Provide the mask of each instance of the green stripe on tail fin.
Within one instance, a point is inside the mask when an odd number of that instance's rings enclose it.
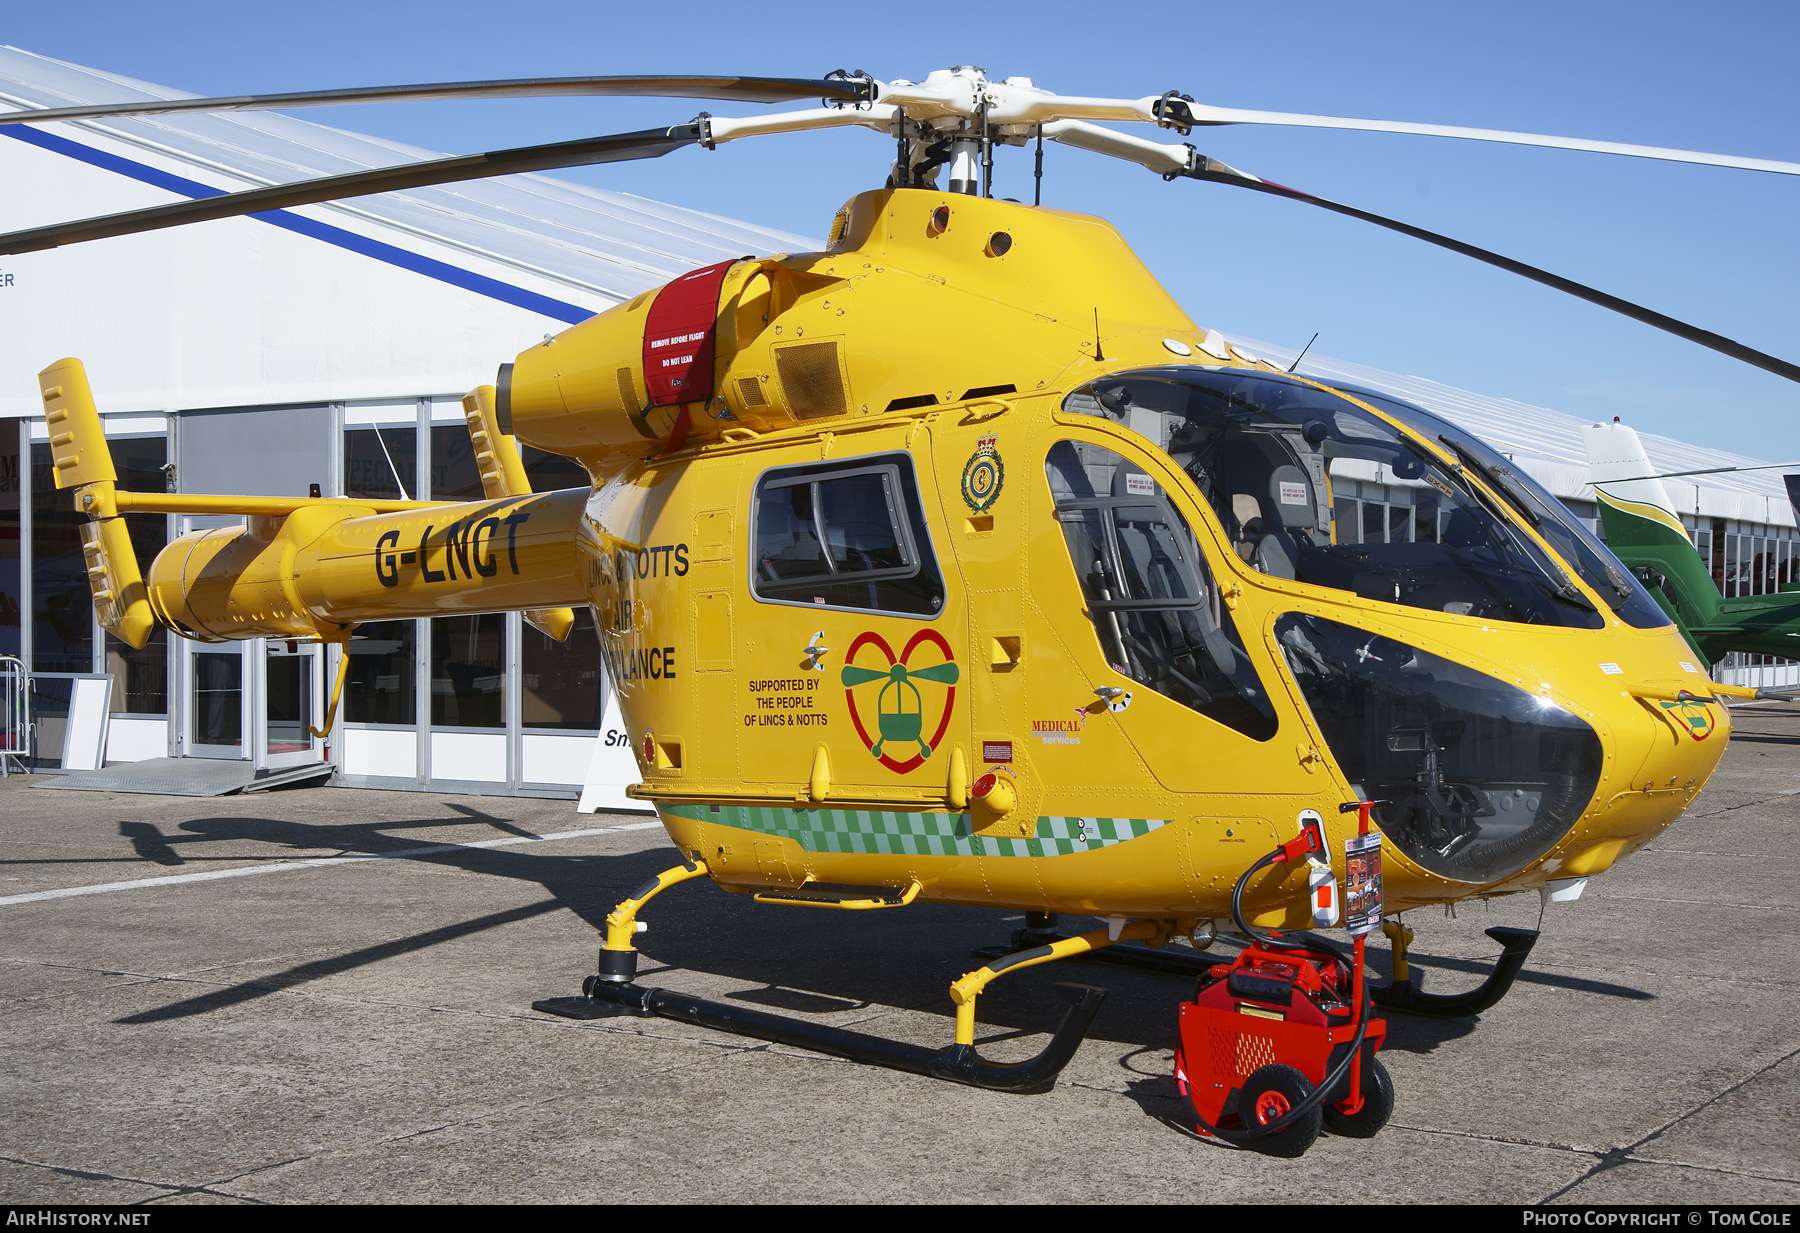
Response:
[[[1650,587],[1651,593],[1672,614],[1696,654],[1710,667],[1710,660],[1689,628],[1716,624],[1722,599],[1708,568],[1693,545],[1635,431],[1617,422],[1582,429],[1608,546],[1634,573],[1654,572],[1665,578],[1665,588]]]

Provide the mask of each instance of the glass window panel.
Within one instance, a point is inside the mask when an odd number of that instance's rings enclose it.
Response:
[[[1113,511],[1114,530],[1122,570],[1123,598],[1135,600],[1168,600],[1185,603],[1198,602],[1195,550],[1184,526],[1178,528],[1171,524],[1172,507],[1148,505],[1114,506]]]
[[[756,547],[758,580],[769,583],[827,575],[831,572],[818,536],[813,509],[813,486],[808,482],[765,488],[758,496],[756,515],[757,530]]]
[[[416,499],[418,495],[417,472],[416,427],[349,427],[344,434],[344,492],[346,496],[389,500]]]
[[[432,726],[494,728],[504,728],[505,618],[502,614],[432,619],[431,656],[431,721]],[[439,771],[439,777],[454,778],[453,774]]]
[[[1090,601],[1109,601],[1123,598],[1123,587],[1108,562],[1102,511],[1097,508],[1059,509],[1057,515],[1085,597]],[[1100,627],[1102,643],[1107,645],[1108,658],[1115,664],[1122,663],[1126,657],[1116,637],[1109,638],[1111,627]]]
[[[1335,543],[1343,545],[1361,543],[1361,530],[1358,503],[1354,498],[1338,497],[1333,504],[1333,524],[1335,535]]]
[[[1143,471],[1118,454],[1097,445],[1065,441],[1052,447],[1045,462],[1056,512],[1103,653],[1114,670],[1211,719],[1258,741],[1275,735],[1277,720],[1190,527],[1171,501]]]
[[[1440,537],[1439,528],[1442,515],[1442,507],[1439,495],[1435,490],[1422,490],[1415,495],[1415,513],[1413,536],[1415,542],[1438,543]]]
[[[166,715],[168,711],[167,689],[168,675],[168,642],[165,630],[158,626],[151,634],[143,648],[135,649],[109,634],[105,636],[105,670],[114,681],[110,708],[113,713],[148,715]]]
[[[521,668],[521,717],[524,728],[596,731],[601,725],[604,690],[600,644],[591,608],[576,608],[574,625],[565,642],[559,643],[527,624],[522,627]]]
[[[1435,875],[1466,882],[1491,881],[1514,873],[1548,850],[1578,822],[1599,785],[1605,758],[1600,738],[1579,716],[1525,690],[1399,642],[1316,616],[1288,613],[1274,622],[1275,635],[1317,724],[1357,796],[1385,802],[1375,816],[1386,839]]]
[[[943,607],[944,588],[926,527],[911,458],[905,454],[887,454],[787,469],[762,476],[755,496],[752,541],[754,552],[753,590],[759,600],[933,616]]]
[[[430,429],[431,469],[430,499],[445,501],[475,501],[483,499],[485,493],[466,424],[450,425],[435,425]]]
[[[310,748],[310,725],[312,717],[312,656],[303,654],[282,653],[265,655],[265,692],[267,752],[273,754],[304,752]]]
[[[852,476],[821,480],[817,486],[817,495],[829,544],[831,563],[836,573],[847,574],[904,568],[908,564],[898,528],[888,475],[880,473],[866,473]]]
[[[193,655],[194,689],[194,740],[197,745],[235,747],[242,744],[241,710],[242,654],[234,649],[228,652],[196,651]]]
[[[347,722],[405,725],[416,724],[415,653],[416,622],[410,620],[366,623],[356,628],[346,649],[351,658],[345,681],[343,704]]]
[[[520,447],[521,460],[533,492],[542,493],[577,487],[591,487],[592,481],[584,468],[574,459],[554,454],[527,445]]]
[[[160,625],[153,629],[143,649],[135,649],[111,635],[104,635],[105,671],[114,678],[111,709],[115,713],[165,716],[168,712],[168,633]],[[167,438],[123,438],[109,442],[121,490],[144,493],[163,492],[167,490]],[[151,563],[167,542],[167,517],[163,515],[129,516],[128,525],[140,576],[149,577]]]
[[[1386,515],[1384,505],[1365,502],[1362,507],[1362,543],[1386,543],[1385,531]]]
[[[20,515],[21,480],[18,423],[9,421],[4,444],[0,446],[0,655],[19,656],[21,652],[21,566]]]
[[[47,443],[32,445],[33,669],[41,672],[93,672],[93,610],[79,528],[85,517],[75,512],[70,492],[55,489],[51,449]]]
[[[1571,578],[1570,568],[1604,590],[1600,598],[1633,625],[1666,627],[1668,620],[1628,572],[1553,498],[1515,472],[1509,461],[1427,412],[1377,395],[1350,392],[1387,410],[1433,444],[1397,430],[1386,420],[1333,393],[1271,375],[1171,366],[1110,375],[1072,392],[1064,409],[1116,419],[1160,440],[1216,511],[1229,537],[1255,539],[1258,568],[1276,568],[1299,581],[1356,592],[1367,598],[1478,616],[1593,629],[1605,624],[1599,609]],[[1323,534],[1327,492],[1347,493],[1354,482],[1367,502],[1394,506],[1429,488],[1441,496],[1435,536],[1422,539],[1389,535],[1386,516],[1365,526],[1362,544],[1347,544]],[[1241,525],[1231,514],[1244,494],[1262,502],[1262,526]],[[1554,546],[1548,553],[1526,527],[1541,530]],[[1461,460],[1452,464],[1441,452],[1446,443]],[[1386,486],[1389,500],[1370,490]]]

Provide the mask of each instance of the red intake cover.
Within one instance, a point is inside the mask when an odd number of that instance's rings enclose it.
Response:
[[[713,396],[714,334],[720,289],[726,272],[735,262],[728,260],[684,274],[661,289],[648,310],[644,337],[643,366],[650,408],[689,402],[708,402]]]

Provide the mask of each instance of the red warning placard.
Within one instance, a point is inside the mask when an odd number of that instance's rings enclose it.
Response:
[[[695,270],[672,281],[658,293],[647,313],[642,366],[651,408],[712,399],[714,336],[720,290],[725,273],[735,262],[729,260]]]

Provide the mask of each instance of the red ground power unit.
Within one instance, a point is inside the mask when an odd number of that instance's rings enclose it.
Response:
[[[1202,1136],[1224,1131],[1221,1136],[1270,1155],[1298,1156],[1311,1146],[1323,1127],[1351,1137],[1371,1137],[1385,1124],[1393,1108],[1393,1085],[1376,1054],[1385,1040],[1386,1021],[1371,1018],[1364,1034],[1359,1065],[1344,1067],[1320,1101],[1271,1134],[1263,1130],[1294,1111],[1346,1060],[1358,1027],[1353,961],[1327,949],[1310,947],[1296,938],[1293,944],[1252,943],[1233,962],[1217,964],[1198,983],[1194,999],[1179,1007],[1180,1043],[1175,1055],[1175,1077],[1182,1094],[1192,1100]]]

